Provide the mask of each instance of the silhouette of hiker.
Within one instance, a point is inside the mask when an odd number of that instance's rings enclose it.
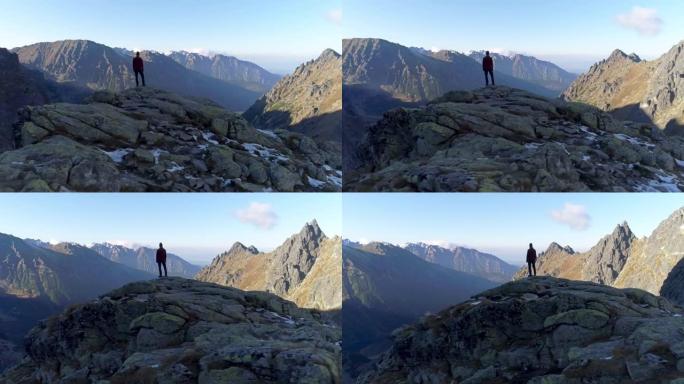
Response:
[[[527,252],[526,260],[528,265],[528,276],[530,277],[534,275],[535,277],[536,275],[536,267],[537,255],[532,243],[529,243],[529,248]]]
[[[167,277],[166,256],[166,251],[163,247],[162,243],[159,243],[159,248],[156,252],[156,261],[158,265],[159,271],[159,276],[161,279],[162,275],[162,264],[164,268],[164,277]]]
[[[489,51],[486,51],[486,54],[482,61],[482,67],[485,75],[486,85],[487,86],[489,86],[489,77],[491,77],[491,81],[493,86],[495,86],[494,73],[493,74],[494,68],[494,63]]]
[[[138,76],[139,74],[142,79],[142,84],[144,88],[145,86],[144,67],[144,63],[142,58],[140,56],[140,52],[136,52],[136,56],[133,60],[133,69],[135,73],[136,87],[139,86]]]

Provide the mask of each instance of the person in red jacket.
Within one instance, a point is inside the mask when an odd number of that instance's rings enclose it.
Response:
[[[529,277],[536,276],[536,267],[537,255],[532,243],[529,243],[529,248],[527,252],[526,260],[528,265],[528,273]]]
[[[159,276],[161,279],[162,275],[162,266],[163,264],[164,272],[164,277],[167,277],[166,256],[166,251],[163,247],[163,243],[159,243],[159,248],[156,252],[156,261],[158,265],[159,271]]]
[[[491,77],[492,85],[495,86],[494,75],[493,70],[494,72],[494,63],[489,51],[486,51],[486,54],[482,61],[482,67],[485,75],[486,85],[487,86],[489,86],[489,76]]]
[[[144,67],[144,63],[142,58],[140,56],[140,52],[136,52],[136,56],[133,60],[133,69],[135,74],[136,86],[136,87],[139,86],[138,77],[140,75],[142,82],[143,87],[145,87]]]

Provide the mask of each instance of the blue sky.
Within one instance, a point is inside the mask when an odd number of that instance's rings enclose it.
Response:
[[[31,238],[54,242],[59,241],[71,241],[83,244],[106,241],[128,245],[134,244],[154,246],[161,241],[169,252],[178,254],[190,261],[199,264],[209,263],[216,254],[228,249],[236,241],[255,246],[261,250],[270,250],[281,244],[286,238],[300,230],[306,222],[315,218],[327,236],[341,235],[341,194],[311,193],[289,194],[285,193],[227,194],[0,194],[0,232],[14,235],[23,238]]]
[[[0,47],[10,48],[42,41],[52,41],[64,39],[89,39],[111,46],[133,49],[152,49],[160,51],[179,50],[207,50],[231,54],[257,63],[274,72],[289,72],[300,63],[316,57],[327,47],[340,51],[342,0],[201,0],[0,0]]]
[[[443,245],[452,244],[469,246],[485,252],[490,252],[510,262],[519,264],[523,262],[528,243],[533,242],[538,251],[544,251],[552,241],[571,246],[578,251],[587,250],[621,223],[626,220],[638,237],[648,236],[657,225],[677,209],[684,206],[684,197],[680,194],[658,194],[634,193],[630,194],[598,193],[589,194],[573,193],[516,194],[512,193],[488,194],[484,193],[468,194],[401,194],[376,193],[372,194],[345,194],[343,198],[343,237],[362,242],[373,241],[384,241],[396,244],[420,241]]]
[[[487,49],[523,52],[551,60],[571,71],[586,70],[592,63],[606,57],[616,48],[651,59],[664,53],[684,38],[684,24],[680,21],[684,13],[684,1],[677,0],[643,1],[609,0],[487,0],[344,0],[344,16],[343,31],[345,37],[373,37],[382,38],[405,45],[463,51]]]

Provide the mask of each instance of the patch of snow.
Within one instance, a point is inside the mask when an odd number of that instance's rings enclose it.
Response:
[[[292,318],[280,315],[280,314],[270,311],[268,313],[277,319],[289,325],[295,325],[296,323]]]
[[[271,137],[275,139],[280,140],[280,138],[272,131],[260,129],[258,129],[256,130],[262,133],[267,136]]]
[[[588,155],[583,155],[582,157],[582,161],[587,161],[591,160],[591,157]]]
[[[333,184],[337,187],[341,188],[342,186],[342,178],[340,177],[335,176],[331,175],[328,175],[327,178],[328,182],[332,183]]]
[[[155,164],[158,164],[159,162],[160,155],[164,153],[168,153],[169,152],[161,149],[156,148],[151,151],[151,152],[153,155],[155,160]]]
[[[647,183],[640,185],[635,188],[640,192],[682,192],[678,184],[678,179],[676,176],[662,172],[656,174],[656,179],[652,179],[647,181]]]
[[[326,164],[324,166],[323,164],[323,169],[328,172],[332,172],[333,170],[334,169],[330,166]]]
[[[242,145],[244,149],[248,151],[251,155],[273,161],[289,161],[289,158],[283,155],[275,149],[265,147],[259,144],[255,143],[244,143]]]
[[[336,170],[335,173],[340,177],[342,177],[343,174],[341,170]]]
[[[215,145],[219,145],[219,142],[213,138],[216,136],[213,133],[209,132],[203,132],[202,135],[203,138],[208,142]]]
[[[634,137],[624,134],[619,133],[613,135],[622,141],[626,141],[634,145],[643,146],[650,148],[655,147],[655,144],[648,143],[644,141]]]
[[[134,150],[130,148],[121,148],[113,151],[101,151],[103,152],[109,156],[115,163],[119,163],[123,162],[123,158]]]
[[[675,159],[676,164],[680,167],[684,168],[684,160],[681,160]]]
[[[24,162],[18,161],[14,161],[10,163],[13,165],[24,165]]]
[[[167,171],[173,173],[181,171],[185,169],[185,167],[181,166],[175,162],[173,162],[171,167],[167,169]]]
[[[468,303],[472,306],[478,305],[482,302],[478,300],[476,301],[472,301],[474,302]]]
[[[204,151],[208,149],[208,144],[201,144],[197,146],[200,150]]]
[[[586,138],[591,141],[595,141],[596,140],[598,136],[596,133],[592,132],[591,132],[589,128],[585,126],[580,126],[579,129],[586,134]]]
[[[315,188],[319,188],[323,187],[326,183],[327,182],[323,181],[307,176],[308,183],[313,187]]]
[[[536,149],[540,147],[542,145],[538,143],[526,143],[524,146],[524,148],[529,149]]]

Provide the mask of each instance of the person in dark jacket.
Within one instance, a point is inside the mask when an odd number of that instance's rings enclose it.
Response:
[[[493,74],[494,68],[494,63],[489,51],[486,51],[486,54],[482,61],[482,67],[485,75],[486,85],[487,86],[489,86],[489,77],[491,77],[491,81],[493,86],[495,86],[494,73]]]
[[[140,56],[140,52],[136,52],[136,56],[133,60],[133,69],[135,74],[136,86],[136,87],[139,86],[138,76],[141,75],[140,76],[142,80],[142,86],[145,87],[144,67],[144,63],[142,58]]]
[[[529,248],[527,252],[526,260],[528,265],[528,273],[529,277],[534,276],[532,275],[536,276],[536,267],[537,255],[532,243],[529,243]]]
[[[164,277],[167,277],[166,256],[166,251],[163,247],[163,243],[159,243],[159,248],[156,252],[156,261],[158,265],[159,271],[159,276],[161,279],[162,275],[162,265],[164,269]]]

